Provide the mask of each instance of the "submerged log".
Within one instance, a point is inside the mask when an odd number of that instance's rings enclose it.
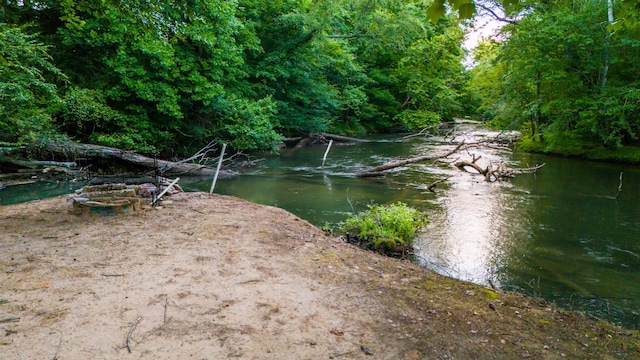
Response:
[[[480,174],[485,175],[488,173],[488,169],[482,169],[479,165],[474,162],[462,161],[458,162],[456,162],[454,166],[463,171],[467,172],[466,167],[470,167],[474,169]]]
[[[137,153],[120,149],[104,146],[90,144],[68,143],[58,143],[52,142],[47,145],[45,150],[57,154],[68,157],[100,158],[113,159],[118,159],[138,166],[145,167],[150,169],[161,168],[164,174],[169,175],[178,175],[185,174],[197,176],[212,176],[217,172],[215,168],[197,164],[173,162],[151,158]],[[219,177],[231,177],[236,174],[234,172],[221,170]]]

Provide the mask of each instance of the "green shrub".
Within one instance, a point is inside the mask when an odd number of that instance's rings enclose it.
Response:
[[[427,223],[426,215],[410,207],[403,203],[399,202],[398,203],[384,206],[380,205],[371,205],[367,211],[360,213],[349,218],[340,228],[344,231],[357,236],[360,241],[364,241],[367,248],[378,250],[393,250],[400,246],[411,245],[417,229],[423,226]]]

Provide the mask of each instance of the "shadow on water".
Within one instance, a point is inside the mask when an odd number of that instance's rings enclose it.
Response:
[[[522,175],[509,182],[485,183],[482,177],[462,172],[448,164],[414,164],[377,179],[352,177],[355,172],[387,161],[435,152],[445,152],[451,146],[415,140],[404,142],[383,141],[349,145],[333,145],[323,169],[321,163],[326,147],[320,146],[284,150],[279,156],[270,156],[236,178],[217,180],[216,193],[231,195],[255,202],[283,208],[318,226],[339,224],[351,213],[365,210],[370,203],[385,204],[403,201],[430,214],[430,223],[416,239],[416,250],[424,266],[440,273],[464,280],[542,297],[566,308],[588,311],[598,317],[638,329],[640,301],[640,168],[636,167],[526,154],[513,154],[493,149],[473,150],[482,157],[481,164],[504,161],[511,166],[529,167],[539,163],[548,164],[535,175]],[[184,178],[179,183],[189,191],[208,191],[212,179]],[[0,191],[1,203],[27,201],[28,195],[7,194],[5,189]],[[39,196],[54,196],[71,190],[58,185]],[[433,194],[427,188],[429,183],[449,177]],[[624,174],[623,188],[619,198],[615,198],[621,170]]]

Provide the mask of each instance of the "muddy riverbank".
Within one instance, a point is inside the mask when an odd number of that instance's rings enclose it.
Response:
[[[73,214],[65,196],[0,208],[0,328],[5,334],[0,340],[0,359],[142,358],[147,359],[203,358],[282,359],[439,359],[453,358],[510,359],[526,357],[538,359],[577,358],[633,358],[639,355],[638,334],[603,323],[584,315],[558,309],[543,301],[512,293],[504,293],[444,277],[412,264],[387,258],[354,247],[330,236],[286,211],[225,196],[186,192],[170,197],[171,203],[158,210],[150,209],[131,215],[100,213]]]

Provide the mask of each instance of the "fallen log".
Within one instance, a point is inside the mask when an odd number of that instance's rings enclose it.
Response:
[[[7,163],[19,166],[25,168],[36,169],[34,168],[55,167],[59,167],[70,168],[78,166],[75,162],[68,162],[46,161],[26,160],[22,159],[0,156],[0,162]]]
[[[369,140],[350,137],[333,134],[327,133],[321,133],[317,134],[317,135],[324,138],[329,140],[333,140],[337,142],[369,142]]]
[[[212,176],[217,172],[215,168],[198,164],[174,162],[150,158],[134,152],[124,150],[100,145],[73,143],[57,143],[53,142],[46,145],[44,150],[56,154],[67,157],[74,156],[74,157],[95,158],[118,159],[133,164],[150,169],[154,169],[161,168],[164,174],[169,175],[183,175],[183,174],[195,176]],[[235,176],[234,172],[222,170],[218,176],[222,178]]]
[[[92,177],[87,184],[92,185],[98,185],[118,183],[123,183],[129,185],[137,185],[147,183],[155,183],[159,182],[157,177],[136,177],[132,174],[126,174],[122,175],[107,176],[97,177]]]
[[[398,161],[389,162],[385,164],[372,168],[366,170],[360,171],[354,174],[355,177],[371,177],[380,176],[384,175],[384,171],[390,170],[399,167],[405,166],[409,164],[427,161],[431,161],[440,159],[445,158],[455,153],[461,149],[465,144],[463,141],[452,150],[442,155],[425,155]]]

